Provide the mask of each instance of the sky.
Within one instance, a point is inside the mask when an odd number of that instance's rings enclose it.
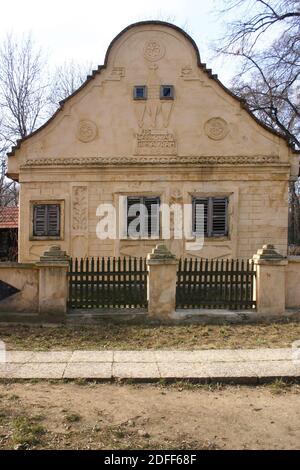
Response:
[[[227,86],[234,73],[234,68],[223,60],[214,58],[211,46],[212,41],[218,38],[222,33],[222,22],[214,13],[217,6],[222,5],[222,0],[154,0],[149,1],[141,0],[51,0],[47,2],[40,0],[1,1],[1,20],[0,40],[1,42],[7,33],[13,33],[20,36],[24,33],[31,32],[36,42],[48,54],[50,66],[62,65],[65,61],[72,60],[79,63],[92,63],[94,67],[103,63],[106,50],[114,37],[123,29],[130,24],[139,21],[153,19],[160,19],[174,23],[183,28],[192,36],[199,48],[202,62],[206,62]]]

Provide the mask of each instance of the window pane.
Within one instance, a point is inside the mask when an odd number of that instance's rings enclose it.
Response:
[[[163,99],[173,99],[174,95],[174,89],[173,85],[162,85],[160,91],[160,98]]]

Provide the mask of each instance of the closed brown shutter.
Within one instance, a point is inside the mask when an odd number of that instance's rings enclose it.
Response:
[[[49,205],[51,204],[47,205],[47,225],[48,223],[47,231],[47,235],[50,236],[59,236],[60,234],[60,205],[56,204],[57,205]]]
[[[215,236],[223,236],[227,235],[228,231],[228,197],[209,197],[205,198],[193,198],[193,218],[192,223],[193,231],[196,235],[200,235],[203,222],[204,224],[204,236],[210,237]],[[199,211],[197,214],[197,209],[200,205],[204,205],[204,222],[199,216]]]
[[[45,236],[47,233],[47,222],[46,205],[35,205],[34,207],[33,228],[33,235],[36,236]]]
[[[60,204],[42,204],[40,205],[35,205],[33,212],[33,235],[38,237],[49,236],[60,236]]]
[[[225,197],[213,197],[212,200],[212,236],[225,236],[227,233],[227,203],[228,199]]]

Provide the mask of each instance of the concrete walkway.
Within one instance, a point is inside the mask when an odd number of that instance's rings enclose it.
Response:
[[[77,378],[90,379],[115,380],[129,379],[149,381],[164,379],[168,380],[192,379],[202,381],[223,381],[239,383],[257,383],[276,378],[300,378],[300,349],[293,348],[289,349],[215,350],[180,351],[168,350],[124,351],[54,351],[42,352],[20,351],[7,351],[5,358],[3,353],[0,365],[0,378],[25,379],[73,379]]]

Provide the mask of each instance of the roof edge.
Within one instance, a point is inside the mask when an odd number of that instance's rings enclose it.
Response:
[[[207,68],[205,63],[201,62],[199,49],[196,43],[190,35],[178,26],[167,22],[156,20],[149,20],[133,23],[122,30],[111,42],[105,54],[104,64],[99,66],[94,70],[92,72],[78,89],[59,103],[59,107],[51,117],[40,127],[25,137],[17,140],[16,145],[12,147],[10,152],[6,153],[8,157],[14,156],[16,151],[20,148],[22,143],[37,134],[50,124],[64,108],[64,104],[71,99],[83,89],[92,80],[103,70],[107,68],[108,58],[111,50],[117,40],[128,31],[136,27],[148,25],[157,25],[169,27],[181,33],[193,46],[196,54],[198,67],[220,86],[223,90],[233,98],[240,102],[241,107],[255,120],[257,124],[273,134],[283,139],[292,152],[296,154],[300,154],[300,150],[296,150],[294,145],[290,142],[285,135],[274,129],[258,119],[248,106],[246,100],[235,94],[224,85],[218,78],[217,74],[213,74],[211,69]]]

